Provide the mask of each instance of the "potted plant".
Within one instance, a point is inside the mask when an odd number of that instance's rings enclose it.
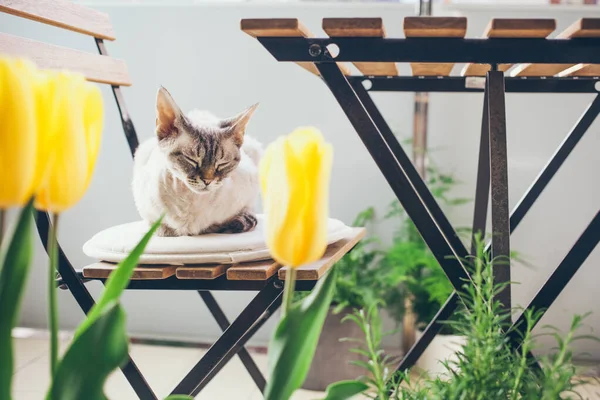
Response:
[[[343,322],[347,315],[351,314],[353,309],[364,308],[381,300],[382,277],[379,273],[379,263],[384,254],[376,247],[378,240],[374,235],[360,242],[336,264],[337,277],[333,300],[320,337],[315,355],[303,387],[309,390],[323,390],[330,384],[339,380],[354,379],[363,373],[362,369],[351,363],[356,357],[349,351],[354,345],[341,339],[351,336],[360,336],[361,332],[359,327],[354,324]],[[359,213],[354,222],[354,226],[368,227],[375,219],[375,210],[371,207]],[[296,292],[296,299],[307,296],[306,292]]]
[[[576,389],[586,381],[575,377],[579,370],[574,366],[572,344],[588,335],[579,336],[577,332],[583,325],[584,316],[574,316],[569,331],[562,334],[550,327],[549,334],[556,339],[557,345],[550,355],[540,357],[538,368],[528,359],[527,352],[536,347],[536,337],[532,331],[541,314],[534,312],[526,312],[521,348],[518,352],[507,346],[505,334],[499,327],[510,319],[511,311],[502,308],[493,297],[505,284],[494,285],[493,281],[492,262],[484,250],[484,242],[477,239],[477,257],[471,260],[473,287],[465,287],[463,293],[467,306],[458,311],[456,320],[446,322],[465,338],[463,349],[454,360],[444,364],[444,377],[425,375],[417,376],[409,371],[395,371],[397,364],[382,349],[381,340],[384,335],[381,330],[377,305],[356,311],[347,317],[362,329],[363,336],[351,338],[357,345],[354,351],[367,356],[370,361],[361,364],[365,370],[365,376],[358,379],[338,382],[329,386],[324,400],[336,400],[355,399],[358,394],[374,399],[384,400],[467,399],[504,400],[519,399],[524,400],[582,398]]]

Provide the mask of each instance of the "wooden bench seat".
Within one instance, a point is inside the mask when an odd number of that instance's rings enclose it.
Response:
[[[135,270],[131,280],[148,280],[165,279],[174,276],[178,279],[192,279],[211,280],[226,274],[227,280],[249,280],[253,281],[260,280],[267,280],[279,272],[279,279],[285,279],[285,272],[287,268],[283,268],[277,263],[271,260],[267,260],[231,265],[191,265],[179,266],[167,265],[161,266],[139,265]],[[297,280],[317,280],[322,276],[363,238],[366,232],[365,228],[353,228],[345,238],[329,246],[323,257],[317,262],[298,268]],[[116,268],[116,264],[105,262],[97,262],[83,268],[83,277],[90,279],[107,279]]]

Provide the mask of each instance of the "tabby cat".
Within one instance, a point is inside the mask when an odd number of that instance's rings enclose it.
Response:
[[[158,90],[156,104],[156,136],[141,144],[135,154],[133,181],[133,193],[136,206],[142,218],[150,223],[157,221],[161,214],[166,213],[161,225],[157,232],[158,236],[180,236],[210,233],[239,233],[254,229],[257,222],[254,210],[259,190],[258,165],[262,152],[261,144],[245,134],[246,127],[258,104],[252,106],[232,118],[220,119],[207,111],[193,110],[184,115],[167,90],[162,87]]]

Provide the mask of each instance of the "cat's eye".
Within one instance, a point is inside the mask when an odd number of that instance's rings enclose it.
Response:
[[[199,167],[199,165],[197,161],[187,156],[183,155],[183,156],[187,162],[188,162],[195,167]]]
[[[227,163],[222,163],[215,166],[215,170],[218,172],[220,172],[227,168],[229,164]]]

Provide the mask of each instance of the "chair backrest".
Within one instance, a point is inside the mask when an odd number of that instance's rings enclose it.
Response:
[[[121,118],[124,131],[132,156],[139,143],[133,124],[129,117],[123,97],[120,91],[120,86],[130,86],[131,82],[125,61],[108,56],[103,40],[115,40],[114,32],[108,15],[64,0],[0,0],[0,12],[58,27],[92,37],[95,41],[100,54],[94,54],[73,49],[54,45],[0,32],[0,54],[4,54],[31,59],[38,67],[48,69],[65,69],[81,73],[90,81],[111,85]],[[93,300],[77,276],[71,264],[59,245],[59,271],[64,281],[73,292],[86,299],[85,304],[81,304],[86,314],[93,303]],[[36,223],[39,235],[46,250],[50,220],[48,213],[37,212]]]
[[[129,117],[123,97],[120,91],[120,86],[130,86],[131,82],[127,67],[123,60],[110,57],[104,45],[104,40],[115,40],[115,36],[110,19],[107,14],[78,5],[66,0],[0,0],[0,11],[12,15],[58,27],[92,37],[95,41],[100,54],[95,54],[33,40],[0,32],[0,54],[24,57],[33,60],[40,68],[55,69],[65,69],[81,73],[90,81],[111,85],[120,114],[125,135],[132,155],[133,155],[139,143],[133,124]]]
[[[114,32],[108,15],[64,0],[0,0],[0,11],[9,14],[54,26],[94,37],[99,47],[100,55],[80,51],[33,40],[0,32],[0,53],[29,58],[42,68],[55,69],[67,69],[81,73],[90,81],[120,86],[127,86],[131,85],[129,74],[125,62],[108,56],[103,46],[103,40],[115,40]]]

